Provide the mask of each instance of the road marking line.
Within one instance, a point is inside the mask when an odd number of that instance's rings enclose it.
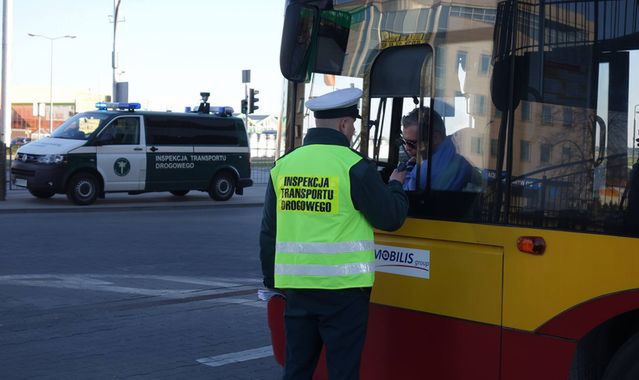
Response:
[[[63,274],[35,274],[33,275],[12,275],[0,276],[0,285],[29,286],[70,289],[99,291],[171,298],[189,298],[208,295],[228,293],[229,292],[253,289],[257,281],[253,280],[251,284],[244,285],[223,281],[212,281],[174,276],[134,275],[116,275],[82,274],[69,275]],[[213,286],[218,289],[191,289],[151,288],[125,286],[114,284],[115,280],[125,281],[130,279],[159,280]]]
[[[253,300],[244,298],[228,297],[222,297],[222,298],[207,300],[202,302],[207,302],[225,304],[235,304],[244,306],[248,306],[266,309],[268,303],[260,300]]]
[[[0,281],[4,282],[15,280],[65,280],[70,281],[73,279],[80,279],[85,282],[92,281],[96,283],[109,283],[98,279],[108,280],[111,279],[140,279],[159,280],[182,283],[201,285],[206,285],[212,287],[228,287],[260,283],[261,281],[255,278],[240,278],[206,277],[167,276],[153,275],[127,274],[22,274],[18,275],[6,275],[0,276]]]
[[[272,346],[266,346],[248,350],[225,354],[214,356],[198,359],[196,361],[207,366],[216,367],[223,366],[229,364],[242,362],[257,359],[273,356]]]
[[[183,276],[172,276],[150,275],[134,275],[128,274],[124,275],[118,274],[89,274],[88,277],[104,278],[142,279],[150,279],[159,280],[182,283],[201,285],[205,285],[213,287],[227,287],[238,286],[242,283],[233,283],[226,281],[219,281],[196,278],[192,278]],[[248,279],[244,282],[252,281],[255,282],[255,279]]]

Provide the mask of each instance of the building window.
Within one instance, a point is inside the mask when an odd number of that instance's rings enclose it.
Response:
[[[549,105],[543,105],[542,112],[542,124],[545,125],[552,125],[552,107]]]
[[[488,73],[490,66],[491,57],[490,55],[482,54],[480,60],[480,68],[479,73],[484,75],[488,74]]]
[[[445,95],[446,78],[445,77],[446,69],[445,65],[446,61],[445,53],[445,49],[441,47],[435,47],[435,60],[436,64],[435,69],[435,86],[436,96],[440,97]]]
[[[552,145],[550,144],[541,144],[540,149],[540,162],[543,163],[547,163],[551,161]]]
[[[497,157],[498,151],[498,140],[496,139],[491,139],[490,142],[490,153],[491,157]]]
[[[456,70],[458,70],[460,66],[462,70],[466,71],[467,56],[467,52],[463,51],[459,51],[457,52],[456,65]]]
[[[485,115],[486,100],[484,95],[477,95],[475,99],[476,99],[475,108],[475,113],[476,115],[481,116]]]
[[[524,161],[526,162],[530,161],[530,142],[525,140],[521,140],[520,143],[520,161]]]
[[[531,112],[530,107],[531,109],[530,103],[523,101],[519,104],[521,104],[521,119],[525,121],[530,121],[531,119]]]
[[[562,149],[562,162],[569,162],[571,159],[572,154],[571,151],[571,147],[569,146],[563,146]]]
[[[483,22],[491,24],[494,24],[496,19],[496,10],[464,6],[451,6],[450,11],[450,16],[460,17]]]
[[[572,108],[564,108],[563,111],[563,121],[562,125],[565,127],[569,127],[572,126],[573,122],[573,112]]]
[[[483,153],[482,148],[482,138],[478,137],[471,137],[471,152],[474,154],[480,155]]]

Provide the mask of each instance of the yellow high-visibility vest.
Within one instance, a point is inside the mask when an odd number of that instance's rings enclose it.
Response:
[[[276,221],[275,288],[337,289],[373,286],[374,280],[374,241],[373,228],[359,211],[355,209],[351,199],[349,169],[363,158],[347,147],[335,145],[314,144],[301,147],[280,159],[271,171],[271,177],[277,199]]]

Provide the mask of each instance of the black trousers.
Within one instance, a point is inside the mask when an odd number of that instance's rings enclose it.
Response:
[[[306,289],[287,289],[285,293],[287,299],[285,311],[286,355],[285,361],[284,380],[312,379],[323,345],[325,346],[329,380],[359,379],[359,371],[367,324],[370,293],[370,288],[353,288],[336,290]]]

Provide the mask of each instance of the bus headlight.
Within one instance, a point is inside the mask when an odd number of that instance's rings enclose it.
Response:
[[[47,164],[58,164],[63,163],[65,159],[65,155],[55,154],[50,154],[48,155],[43,155],[38,157],[37,160],[38,163]]]

